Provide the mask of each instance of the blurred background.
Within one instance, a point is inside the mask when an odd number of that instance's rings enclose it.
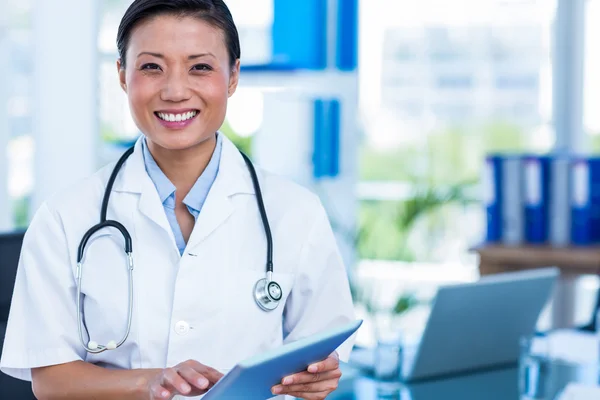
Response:
[[[239,90],[232,98],[222,131],[264,168],[289,177],[317,192],[327,209],[350,274],[359,314],[381,306],[412,314],[414,326],[427,314],[421,313],[439,284],[475,280],[479,278],[478,255],[472,248],[486,241],[486,208],[482,190],[486,155],[499,152],[538,154],[559,150],[593,153],[600,149],[600,49],[593,40],[600,29],[593,21],[600,16],[600,0],[339,0],[335,1],[227,0],[239,29],[242,43],[242,76]],[[120,19],[131,0],[0,0],[0,231],[25,229],[40,203],[54,191],[88,175],[115,158],[140,134],[129,114],[127,100],[117,83],[115,38]],[[595,275],[578,279],[576,321],[588,322],[598,286]]]

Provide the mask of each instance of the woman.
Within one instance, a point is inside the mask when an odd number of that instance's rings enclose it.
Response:
[[[266,276],[267,239],[258,205],[260,197],[253,182],[252,169],[232,143],[217,131],[224,121],[228,98],[235,93],[240,69],[239,37],[229,11],[222,0],[135,0],[123,17],[118,34],[120,84],[128,97],[133,119],[143,134],[123,164],[110,165],[84,181],[46,201],[37,212],[25,236],[1,364],[3,373],[31,381],[39,399],[170,399],[178,395],[191,397],[203,394],[235,364],[248,357],[354,319],[346,272],[339,256],[327,216],[317,197],[295,184],[263,171],[256,171],[273,239],[273,281],[278,283],[266,308],[254,299],[255,284]],[[347,358],[351,343],[346,342],[335,354],[274,387],[273,394],[287,394],[306,399],[322,399],[336,388],[340,375],[337,358]],[[88,232],[103,213],[103,220],[117,220],[131,236],[134,286],[131,319],[129,315],[129,272],[122,233],[116,224]],[[79,259],[82,263],[81,298],[78,293]],[[130,330],[125,340],[118,341],[129,324]],[[78,251],[83,236],[91,237]]]

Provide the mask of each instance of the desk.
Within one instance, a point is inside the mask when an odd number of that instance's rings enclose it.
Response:
[[[402,385],[396,396],[379,397],[377,391],[377,381],[361,374],[357,371],[345,366],[341,369],[344,373],[337,390],[328,396],[328,400],[376,400],[384,398],[388,400],[519,400],[519,371],[518,367],[484,371],[471,374],[414,383]],[[540,381],[537,377],[535,383],[536,399],[555,400],[576,377],[582,385],[590,387],[598,385],[598,377],[597,370],[582,370],[578,371],[559,365],[547,367],[545,380]]]
[[[538,337],[538,351],[535,356],[524,355],[521,361],[521,375],[516,361],[508,367],[483,370],[411,383],[401,384],[398,396],[391,399],[406,400],[519,400],[519,374],[523,380],[525,390],[537,399],[554,400],[571,382],[587,386],[599,387],[600,367],[598,360],[600,346],[594,334],[570,330],[554,332],[544,338]],[[341,364],[343,374],[338,389],[327,399],[340,400],[378,400],[377,388],[379,383],[371,377],[372,368],[367,363],[359,364],[355,359],[354,364]],[[545,346],[543,341],[552,341]]]
[[[554,248],[546,246],[520,246],[510,247],[498,245],[483,245],[473,249],[480,256],[479,270],[481,276],[499,273],[544,267],[558,267],[561,271],[561,277],[557,286],[552,307],[552,328],[570,328],[574,326],[575,299],[577,279],[583,274],[600,274],[600,246],[584,247]]]
[[[408,400],[435,400],[439,399],[450,400],[519,400],[518,377],[518,369],[514,367],[505,369],[493,370],[473,374],[403,385],[399,396],[395,399]],[[327,398],[333,400],[378,400],[377,389],[377,381],[361,375],[358,371],[344,365],[343,371],[344,375],[337,390]]]

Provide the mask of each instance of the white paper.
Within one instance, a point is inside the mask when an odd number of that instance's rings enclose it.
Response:
[[[594,333],[582,332],[570,330],[559,330],[550,334],[550,345],[548,349],[551,353],[553,357],[574,363],[583,364],[594,364],[598,363],[599,353],[599,348],[598,339]]]
[[[525,165],[525,198],[526,204],[532,206],[536,206],[540,204],[542,195],[541,194],[542,189],[541,186],[541,168],[539,160],[528,160]]]
[[[494,166],[494,165],[490,160],[485,162],[483,174],[483,194],[484,204],[487,206],[492,205],[496,202],[495,195]]]
[[[570,383],[565,389],[559,397],[556,398],[559,400],[595,400],[600,399],[600,386],[587,386],[579,384],[574,383]]]
[[[572,200],[575,207],[584,207],[588,205],[589,201],[589,170],[588,165],[584,162],[577,162],[573,167],[572,175],[573,179],[573,196]]]

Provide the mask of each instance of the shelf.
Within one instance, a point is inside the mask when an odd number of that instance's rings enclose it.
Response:
[[[516,269],[542,267],[559,267],[563,269],[567,269],[580,270],[577,272],[596,273],[600,272],[600,246],[555,248],[550,246],[508,246],[492,244],[485,244],[471,249],[480,255],[480,264],[487,264],[499,266],[504,266],[508,269]]]

